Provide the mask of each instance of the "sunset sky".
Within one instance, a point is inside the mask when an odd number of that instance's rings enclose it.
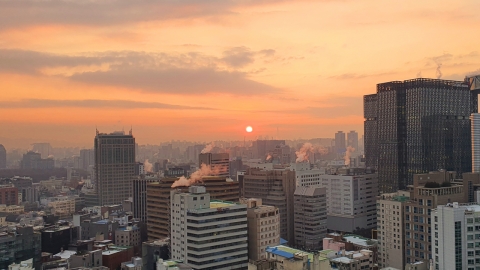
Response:
[[[70,146],[92,147],[96,126],[102,132],[132,128],[138,144],[156,144],[174,139],[204,141],[223,139],[244,140],[246,126],[251,125],[254,130],[247,138],[279,134],[283,139],[329,137],[339,130],[356,130],[363,135],[362,95],[375,92],[376,83],[420,77],[436,78],[438,65],[443,79],[462,79],[467,75],[480,72],[480,1],[442,0],[405,1],[373,0],[276,1],[272,0],[101,0],[0,0],[0,143],[7,148],[22,147],[34,142],[49,142],[54,146]]]

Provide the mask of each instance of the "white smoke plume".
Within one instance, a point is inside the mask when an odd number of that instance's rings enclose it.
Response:
[[[200,168],[198,170],[191,174],[189,178],[187,178],[183,176],[181,177],[172,184],[171,188],[179,187],[181,186],[186,187],[196,183],[203,183],[203,177],[206,176],[218,175],[219,171],[220,172],[219,168],[212,169],[209,165],[202,164]]]
[[[272,156],[269,154],[268,154],[265,160],[268,161],[272,159]]]
[[[441,79],[441,78],[443,75],[441,71],[442,63],[438,62],[437,61],[437,66],[436,73],[437,79]]]
[[[211,152],[212,148],[213,150],[214,145],[213,141],[212,143],[206,145],[205,148],[201,151],[202,155],[203,153],[207,153]]]
[[[354,148],[350,146],[348,146],[346,150],[346,152],[344,158],[345,164],[346,166],[350,165],[350,163],[351,153],[355,151],[355,148]]]
[[[322,146],[320,145],[315,145],[315,146],[310,143],[304,143],[304,144],[299,150],[295,152],[297,157],[296,162],[299,163],[306,161],[309,161],[309,157],[315,153],[327,154],[328,152],[329,151]]]
[[[144,168],[145,172],[153,172],[153,166],[149,161],[147,158],[144,162]]]

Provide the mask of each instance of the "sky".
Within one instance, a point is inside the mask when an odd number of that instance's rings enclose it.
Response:
[[[92,147],[96,127],[101,133],[132,128],[138,144],[153,144],[173,140],[205,141],[254,139],[260,135],[286,139],[333,137],[335,132],[355,130],[363,134],[363,95],[376,92],[376,83],[421,77],[463,80],[466,75],[480,73],[480,59],[478,27],[480,23],[480,0],[407,0],[403,1],[383,0],[174,0],[77,0],[0,0],[0,141],[6,148],[23,147],[35,142],[49,142],[54,146]],[[247,134],[244,128],[252,125],[254,131]]]

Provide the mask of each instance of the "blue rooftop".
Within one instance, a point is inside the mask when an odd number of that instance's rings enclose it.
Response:
[[[266,251],[271,253],[277,255],[290,259],[290,258],[294,258],[294,255],[292,253],[281,250],[276,247],[272,247],[271,249],[270,247],[266,249]]]
[[[282,238],[280,238],[280,245],[284,245],[284,244],[288,243],[288,241]]]

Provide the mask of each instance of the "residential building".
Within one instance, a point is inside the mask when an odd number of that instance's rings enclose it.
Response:
[[[358,141],[359,143],[358,134],[356,131],[349,131],[351,132],[347,133],[347,147],[349,146],[355,149],[355,151],[359,151],[359,146]]]
[[[20,214],[24,213],[24,206],[14,205],[6,206],[8,205],[0,205],[0,213],[7,213],[16,214]]]
[[[476,172],[478,173],[464,173],[463,176],[462,183],[464,191],[464,197],[463,202],[478,202],[480,201],[480,197],[478,191],[480,191],[480,172]]]
[[[147,183],[147,214],[148,236],[149,240],[153,240],[164,239],[170,236],[170,191],[172,190],[171,186],[179,178],[164,178],[155,183]],[[224,177],[208,176],[210,177],[203,177],[203,181],[202,185],[205,186],[212,199],[239,202],[239,186],[237,181],[229,181]]]
[[[155,175],[141,175],[137,178],[133,179],[133,210],[134,218],[137,218],[143,221],[147,221],[147,183],[153,183],[159,181],[159,177]]]
[[[142,262],[142,258],[138,257],[134,257],[130,260],[132,261],[124,262],[121,265],[121,270],[142,270],[143,263]]]
[[[0,169],[6,169],[7,167],[6,151],[5,147],[1,144],[0,145]]]
[[[431,228],[433,241],[432,250],[435,269],[468,270],[475,270],[480,268],[480,242],[477,241],[480,239],[480,205],[476,204],[459,204],[457,201],[446,205],[440,205],[432,211],[432,221]]]
[[[374,262],[377,262],[378,254],[378,241],[375,239],[366,238],[362,236],[351,234],[346,234],[346,235],[335,233],[329,233],[323,240],[323,250],[330,250],[334,251],[337,255],[342,253],[342,251],[354,251],[369,250],[373,252],[373,258]]]
[[[137,225],[134,225],[130,226],[123,226],[118,228],[115,232],[115,244],[121,246],[132,246],[137,252],[134,253],[140,253],[138,252],[140,249],[142,244],[141,233],[140,227],[136,226]]]
[[[336,154],[338,154],[342,155],[345,153],[346,149],[346,136],[344,132],[342,131],[337,131],[339,132],[335,133],[335,144]]]
[[[11,182],[21,195],[21,202],[35,203],[39,201],[40,199],[40,184],[38,183],[33,183],[33,179],[29,177],[22,177],[16,176],[12,178],[11,177]]]
[[[111,270],[121,269],[122,262],[123,263],[127,261],[130,261],[131,259],[134,255],[134,250],[132,247],[116,246],[109,245],[107,249],[103,250],[102,254],[103,266],[107,267]]]
[[[383,194],[377,197],[377,238],[379,242],[378,263],[379,267],[392,267],[400,269],[403,269],[405,265],[405,255],[404,212],[405,203],[409,200],[409,192],[399,192],[387,194]]]
[[[380,192],[389,193],[405,189],[413,183],[413,175],[443,169],[457,172],[456,178],[461,178],[462,173],[471,171],[472,150],[471,143],[470,114],[478,112],[478,100],[476,86],[469,81],[458,81],[422,78],[403,81],[395,81],[378,84],[376,94],[364,96],[364,118],[366,167],[378,168]]]
[[[190,266],[181,262],[181,261],[172,260],[168,260],[158,259],[155,263],[155,268],[153,269],[160,270],[192,270],[195,269]]]
[[[4,227],[0,233],[0,253],[2,257],[0,261],[0,269],[5,269],[9,268],[9,265],[13,263],[17,263],[33,258],[33,267],[37,270],[41,263],[41,254],[42,250],[41,245],[41,237],[40,233],[34,230],[33,226],[17,226],[12,228],[6,228]]]
[[[209,166],[212,171],[214,176],[229,177],[230,177],[230,171],[229,169],[230,165],[229,158],[229,154],[227,153],[201,153],[199,156],[199,167],[201,167],[203,163],[204,164],[208,166]]]
[[[8,206],[11,205],[18,205],[19,203],[19,193],[17,188],[10,184],[8,185],[0,185],[0,204],[3,204]]]
[[[375,263],[373,257],[373,252],[369,250],[363,250],[355,252],[350,251],[346,252],[343,252],[342,255],[336,258],[330,259],[330,264],[333,269],[346,270],[369,269],[374,269]]]
[[[89,267],[87,268],[95,267],[99,267],[103,265],[103,259],[102,252],[104,252],[100,249],[96,249],[98,250],[86,250],[76,251],[76,253],[71,255],[69,259],[69,268],[84,267]]]
[[[355,168],[349,168],[347,169],[340,169],[336,175],[322,175],[322,187],[326,187],[327,211],[327,227],[329,230],[346,232],[351,233],[359,229],[366,229],[375,228],[377,223],[376,212],[376,197],[378,194],[378,175],[369,169]]]
[[[248,168],[243,177],[243,190],[245,198],[257,198],[261,199],[263,204],[273,206],[279,208],[280,218],[280,237],[281,237],[291,243],[294,243],[294,194],[296,185],[295,172],[289,169],[279,170],[265,170],[254,168]]]
[[[116,132],[108,134],[97,132],[94,142],[95,156],[95,188],[99,201],[99,205],[105,205],[120,204],[126,199],[132,196],[132,181],[134,177],[135,169],[135,139],[131,132],[127,135],[123,132]]]
[[[462,185],[455,184],[453,181],[456,174],[455,172],[439,171],[441,172],[433,172],[426,174],[420,174],[414,175],[413,185],[409,186],[410,196],[410,200],[404,204],[404,211],[405,259],[406,263],[412,263],[426,261],[432,259],[431,218],[431,209],[435,208],[439,205],[444,205],[455,202],[464,203],[464,190]]]
[[[52,208],[52,213],[62,218],[66,218],[72,216],[75,212],[76,208],[75,210],[76,201],[75,197],[63,196],[58,196],[54,197],[51,197],[47,199],[44,200],[47,201],[47,205]]]
[[[248,269],[247,218],[247,214],[246,205],[230,202],[214,200],[210,200],[210,194],[206,193],[206,188],[201,186],[190,186],[188,193],[177,190],[171,191],[171,249],[172,259],[177,260],[181,260],[196,269],[241,269]]]
[[[294,238],[295,240],[294,245],[303,250],[322,250],[322,242],[327,232],[327,215],[326,192],[326,188],[310,186],[311,187],[297,187],[294,194],[294,232],[295,230]]]
[[[81,234],[81,240],[88,240],[100,235],[106,240],[114,241],[116,232],[119,227],[119,223],[106,219],[95,221],[87,219],[82,221],[80,226]]]
[[[248,235],[248,259],[255,261],[266,259],[266,248],[270,246],[276,246],[280,244],[280,217],[278,207],[263,205],[261,199],[250,198],[248,199],[242,198],[239,203],[247,205]]]

